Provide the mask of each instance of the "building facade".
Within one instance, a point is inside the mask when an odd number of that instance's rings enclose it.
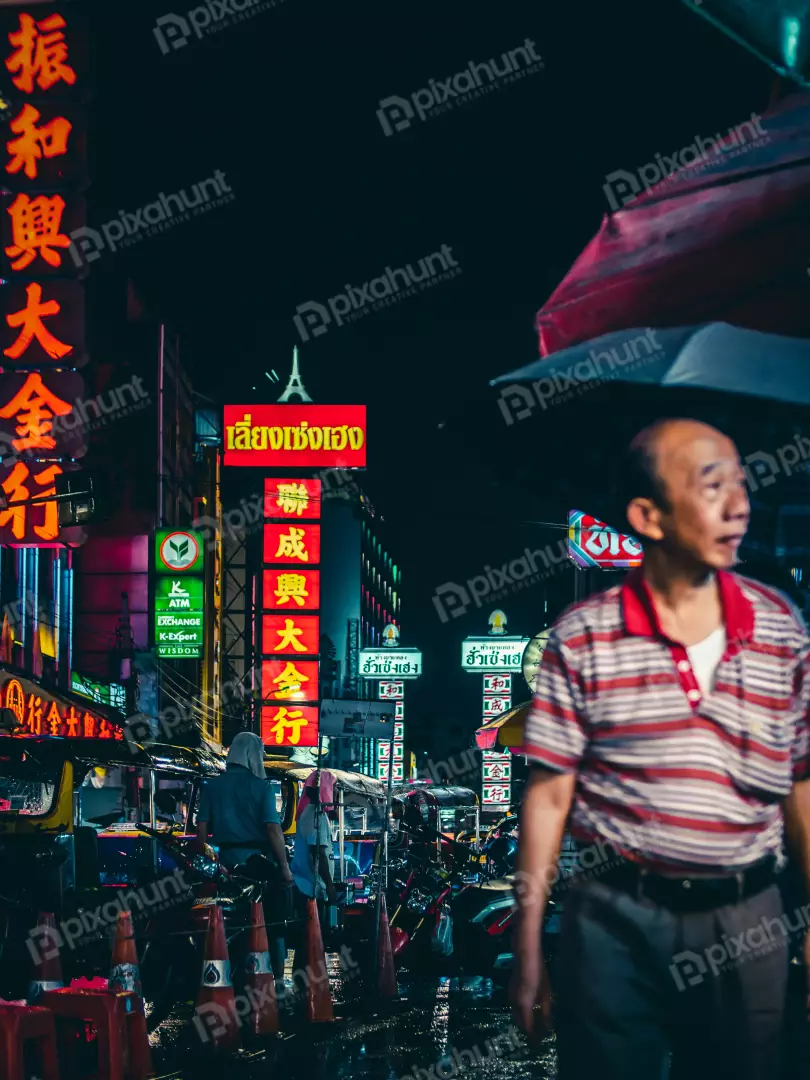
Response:
[[[360,678],[358,667],[359,649],[381,645],[383,628],[391,622],[401,631],[401,570],[392,553],[385,521],[356,482],[345,478],[331,489],[325,486],[322,526],[322,604],[321,615],[322,655],[322,692],[324,697],[364,700],[376,698],[378,683]],[[369,775],[376,775],[376,741],[364,738],[335,741],[330,751],[330,762],[337,768],[357,768]]]

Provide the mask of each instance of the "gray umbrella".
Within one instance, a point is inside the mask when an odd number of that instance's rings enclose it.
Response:
[[[558,521],[573,506],[610,520],[616,466],[622,449],[639,430],[656,419],[681,415],[703,420],[730,434],[739,447],[757,498],[778,506],[807,484],[810,438],[797,441],[800,428],[810,436],[810,341],[742,329],[722,322],[696,326],[656,329],[644,327],[614,332],[550,355],[491,380],[488,418],[484,428],[489,434],[481,451],[498,481],[501,499],[535,507],[536,516],[553,514]]]
[[[612,333],[558,352],[490,381],[491,386],[500,388],[499,406],[508,425],[538,410],[545,412],[610,382],[727,392],[795,405],[810,405],[810,341],[747,330],[720,322],[701,326],[660,329],[640,328]]]

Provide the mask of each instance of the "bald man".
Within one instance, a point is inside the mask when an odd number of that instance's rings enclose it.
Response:
[[[660,421],[639,434],[628,449],[620,474],[626,527],[644,543],[644,563],[620,584],[567,609],[552,629],[538,676],[523,749],[533,767],[522,807],[517,887],[519,910],[512,998],[517,1020],[529,1033],[552,1019],[541,941],[542,916],[566,826],[580,849],[578,863],[565,897],[556,1007],[560,1080],[663,1080],[673,1062],[678,1075],[716,1080],[763,1080],[778,1075],[790,938],[807,944],[810,907],[785,913],[777,883],[785,828],[806,885],[810,880],[810,641],[800,614],[783,594],[732,572],[750,519],[745,477],[734,443],[719,431],[691,420]]]

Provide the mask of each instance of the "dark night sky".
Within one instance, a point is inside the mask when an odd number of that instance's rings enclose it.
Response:
[[[508,487],[490,487],[476,463],[458,457],[459,444],[440,435],[438,423],[466,406],[489,378],[529,361],[537,352],[533,317],[598,226],[608,204],[601,187],[612,170],[631,169],[765,110],[771,82],[770,72],[675,0],[542,4],[511,1],[478,7],[453,1],[396,5],[291,0],[163,57],[151,30],[158,15],[188,10],[190,0],[142,0],[136,5],[99,5],[95,18],[96,100],[91,135],[94,183],[89,196],[91,225],[223,171],[235,195],[233,203],[106,258],[130,272],[158,310],[184,327],[196,384],[221,402],[278,397],[263,371],[275,368],[285,379],[297,334],[292,319],[298,304],[328,297],[449,245],[462,271],[453,280],[300,345],[304,383],[317,402],[368,402],[370,412],[368,488],[393,528],[405,575],[404,642],[424,648],[426,674],[410,696],[409,716],[434,714],[438,728],[458,723],[469,733],[478,720],[480,680],[460,673],[459,642],[468,633],[485,632],[488,608],[442,625],[430,599],[438,584],[461,581],[560,535],[521,523],[526,508]],[[546,69],[387,138],[375,115],[381,97],[402,95],[519,46],[529,37]],[[502,600],[513,632],[535,633],[542,624],[542,589],[536,588]],[[577,436],[571,429],[552,460],[537,460],[537,471],[563,468]],[[479,455],[499,436],[495,416],[472,433]],[[570,573],[556,587],[572,599]]]

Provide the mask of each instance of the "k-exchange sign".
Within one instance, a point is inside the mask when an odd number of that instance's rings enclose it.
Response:
[[[202,579],[163,577],[157,580],[155,595],[155,639],[158,656],[172,658],[199,658],[203,655],[204,635],[204,596]]]

